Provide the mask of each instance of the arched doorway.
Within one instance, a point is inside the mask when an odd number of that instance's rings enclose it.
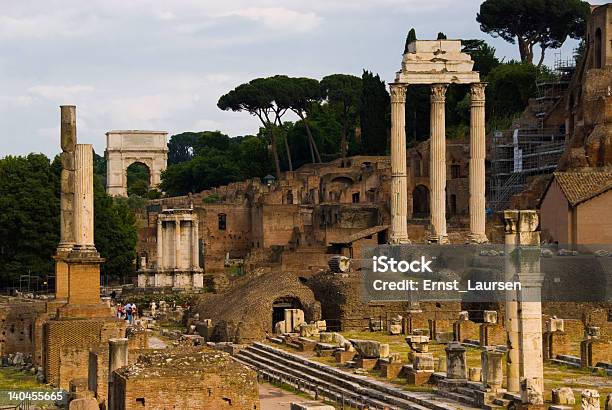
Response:
[[[413,218],[429,218],[430,212],[430,199],[429,190],[426,186],[422,185],[417,185],[413,191]]]
[[[298,298],[289,296],[277,298],[272,305],[272,332],[274,332],[276,323],[285,320],[285,309],[303,309],[302,304]]]
[[[127,167],[126,171],[127,191],[129,197],[134,195],[144,197],[150,189],[151,181],[151,173],[148,166],[141,162],[135,162]]]

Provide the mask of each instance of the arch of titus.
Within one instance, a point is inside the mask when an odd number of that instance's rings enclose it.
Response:
[[[391,152],[392,172],[391,225],[390,242],[395,244],[410,243],[407,231],[407,204],[408,200],[406,154],[405,113],[406,89],[411,84],[431,84],[430,169],[430,195],[432,231],[428,239],[431,243],[448,243],[446,224],[446,151],[445,118],[445,94],[449,84],[471,84],[471,114],[469,176],[470,242],[477,243],[487,242],[485,231],[485,101],[484,91],[485,84],[480,82],[479,73],[472,70],[474,64],[469,55],[461,52],[461,40],[418,40],[408,45],[408,51],[404,54],[401,70],[397,72],[395,82],[390,84],[391,102]]]
[[[148,167],[150,178],[149,185],[152,189],[161,182],[161,172],[166,169],[168,149],[166,141],[168,132],[160,131],[132,131],[110,131],[106,133],[107,141],[107,147],[105,152],[107,165],[107,194],[117,196],[127,196],[127,168],[134,163],[142,163]]]

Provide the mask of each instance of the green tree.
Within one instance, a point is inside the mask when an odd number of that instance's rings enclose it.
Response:
[[[404,54],[408,53],[408,48],[409,44],[417,40],[415,28],[411,28],[407,35],[407,37],[405,43]]]
[[[59,177],[48,158],[41,154],[30,154],[26,157],[20,156],[8,156],[0,160],[0,283],[2,287],[18,285],[20,275],[46,276],[54,272],[52,256],[59,241]]]
[[[479,72],[481,76],[486,77],[491,70],[499,65],[500,61],[495,55],[496,50],[484,41],[479,39],[474,39],[470,40],[462,40],[462,52],[469,54],[474,62],[473,70]]]
[[[259,78],[252,80],[248,83],[242,84],[221,97],[217,104],[220,109],[224,110],[241,111],[245,111],[257,117],[268,132],[264,134],[269,138],[269,144],[271,148],[275,165],[277,178],[280,178],[280,162],[276,142],[279,131],[282,124],[282,117],[287,111],[286,104],[287,92],[283,88],[283,82],[278,77],[284,76],[277,76],[266,78]],[[287,150],[289,165],[289,169],[292,170],[290,151],[285,137],[285,146]]]
[[[312,163],[321,162],[320,154],[315,140],[309,125],[309,117],[314,105],[319,105],[323,98],[321,87],[318,80],[307,78],[295,78],[287,77],[281,80],[285,82],[284,87],[288,94],[288,98],[284,100],[284,104],[299,117],[305,128],[307,136],[308,146],[311,156]]]
[[[390,115],[390,98],[385,86],[385,82],[381,80],[378,74],[375,76],[371,72],[364,70],[362,76],[362,91],[360,109],[361,137],[364,154],[375,155],[380,155],[386,153]]]
[[[361,78],[352,75],[342,74],[334,74],[324,77],[320,83],[328,102],[332,108],[337,113],[341,127],[340,154],[342,158],[346,157],[348,149],[348,134],[350,130],[354,131],[354,126],[359,112],[361,100]]]
[[[127,181],[127,190],[128,196],[136,195],[142,197],[146,196],[147,192],[149,191],[150,175],[150,171],[148,167],[144,164],[139,162],[135,162],[129,166],[126,171]]]
[[[192,159],[194,155],[195,144],[199,136],[198,133],[190,132],[184,132],[184,133],[172,135],[168,143],[168,165],[175,164],[188,161]]]
[[[533,47],[538,44],[542,50],[538,66],[543,62],[546,49],[551,48],[559,48],[568,37],[579,39],[583,34],[586,20],[590,9],[588,3],[580,0],[486,0],[481,4],[477,19],[482,31],[505,40],[510,43],[518,42],[521,62],[533,63]]]
[[[446,40],[447,38],[447,37],[443,32],[439,32],[437,36],[437,40]]]

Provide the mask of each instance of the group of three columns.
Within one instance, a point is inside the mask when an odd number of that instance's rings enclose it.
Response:
[[[407,84],[393,82],[390,86],[391,100],[391,169],[392,173],[391,184],[391,224],[390,243],[395,244],[410,243],[407,230],[408,180],[406,161],[405,105]],[[431,84],[430,155],[430,210],[432,230],[428,240],[433,243],[448,243],[446,224],[446,148],[445,121],[445,95],[449,84]],[[473,83],[470,90],[471,102],[469,179],[470,201],[469,199],[470,227],[469,243],[487,243],[485,228],[485,157],[486,153],[485,130],[485,83]]]

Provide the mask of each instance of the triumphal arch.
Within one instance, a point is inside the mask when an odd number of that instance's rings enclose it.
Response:
[[[110,131],[106,133],[107,141],[106,155],[107,167],[107,194],[117,196],[127,196],[127,168],[134,163],[142,163],[149,169],[149,187],[154,188],[161,182],[161,172],[166,169],[168,152],[167,143],[167,131],[146,131],[130,130],[128,131]]]
[[[471,110],[469,175],[470,241],[476,243],[488,242],[485,232],[485,103],[484,84],[480,82],[479,73],[472,70],[474,64],[469,55],[461,51],[461,40],[417,40],[409,44],[407,52],[403,56],[401,70],[397,72],[395,82],[390,84],[391,102],[391,150],[392,172],[391,225],[390,243],[410,243],[407,231],[407,208],[408,200],[406,156],[405,112],[406,90],[410,84],[427,84],[431,85],[430,168],[431,187],[430,198],[432,231],[428,239],[433,243],[448,243],[446,224],[446,174],[445,95],[449,84],[471,84]]]

